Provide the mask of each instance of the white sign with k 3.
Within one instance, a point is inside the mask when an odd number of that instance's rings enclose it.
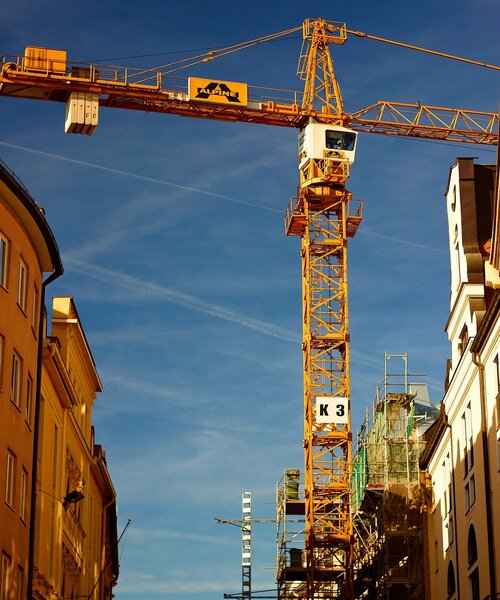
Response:
[[[349,401],[348,398],[333,396],[323,396],[321,397],[316,397],[316,412],[315,419],[316,423],[324,423],[347,424],[348,420]]]

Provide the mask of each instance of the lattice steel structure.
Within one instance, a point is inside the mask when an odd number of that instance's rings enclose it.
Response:
[[[305,534],[305,505],[303,491],[303,480],[299,469],[287,469],[276,487],[276,500],[277,550],[276,575],[278,596],[279,600],[295,600],[301,597],[305,597],[307,593],[307,577],[304,548]]]
[[[352,526],[349,493],[351,450],[350,397],[347,269],[347,239],[355,233],[361,219],[361,202],[354,203],[344,184],[349,176],[349,163],[326,151],[321,158],[309,158],[299,166],[300,180],[296,202],[290,205],[285,221],[287,235],[301,235],[303,328],[305,503],[305,549],[307,584],[305,592],[308,599],[321,600],[352,597]],[[337,125],[344,125],[342,100],[334,74],[329,48],[330,43],[344,43],[345,39],[342,30],[332,31],[323,20],[304,23],[304,36],[307,48],[298,71],[306,81],[303,106],[310,108],[314,105],[338,116]]]
[[[351,195],[345,188],[349,165],[327,157],[320,160],[310,160],[300,169],[300,184],[296,201],[290,208],[286,220],[287,235],[301,235],[303,311],[304,421],[305,479],[305,515],[306,525],[305,546],[307,581],[306,597],[316,599],[349,598],[352,594],[352,526],[349,502],[349,486],[351,455],[349,351],[347,275],[347,239],[354,234],[361,219],[361,203],[353,201]]]
[[[250,491],[244,491],[242,494],[242,519],[241,523],[242,543],[242,600],[251,600],[251,573],[252,551],[252,495]]]

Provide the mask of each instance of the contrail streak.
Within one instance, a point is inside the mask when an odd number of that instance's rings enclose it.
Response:
[[[216,304],[208,302],[194,296],[112,270],[73,259],[64,261],[72,270],[97,280],[116,285],[127,290],[127,292],[141,298],[153,298],[162,300],[230,322],[234,323],[284,341],[296,343],[300,341],[300,337],[292,332],[261,320],[255,319],[227,309]]]
[[[300,343],[301,338],[293,332],[264,321],[246,316],[188,294],[181,292],[109,269],[75,259],[66,259],[65,263],[74,271],[100,281],[118,286],[126,290],[132,296],[149,299],[153,298],[167,301],[187,309],[192,310],[218,318],[287,342]],[[353,363],[379,369],[377,364],[376,368],[370,361],[370,357],[360,352],[354,352],[351,358]]]
[[[0,145],[22,151],[64,161],[86,167],[93,168],[118,175],[137,179],[189,192],[200,194],[211,197],[271,212],[282,214],[282,210],[264,205],[250,202],[189,186],[182,185],[156,178],[150,177],[97,164],[70,158],[2,141],[0,141]],[[447,252],[430,246],[365,230],[361,228],[359,233],[418,248],[442,254],[447,254]]]
[[[232,202],[276,213],[282,214],[283,210],[256,203],[254,203],[192,187],[178,184],[155,178],[113,168],[97,164],[70,158],[22,146],[0,141],[0,145],[22,151],[55,159],[86,167],[92,168],[111,173],[174,188]]]
[[[447,255],[449,252],[434,247],[403,239],[390,236],[370,231],[360,228],[358,233],[380,238],[402,244],[438,253]]]

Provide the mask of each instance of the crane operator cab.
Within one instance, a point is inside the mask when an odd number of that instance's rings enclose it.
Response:
[[[341,162],[346,161],[351,165],[354,161],[357,137],[357,133],[350,129],[340,126],[316,123],[310,123],[300,130],[299,134],[298,147],[299,169],[310,159],[320,160],[324,158],[329,158]]]

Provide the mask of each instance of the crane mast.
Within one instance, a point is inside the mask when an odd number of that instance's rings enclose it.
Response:
[[[354,200],[346,187],[354,154],[355,137],[340,150],[328,144],[319,154],[299,148],[299,185],[285,215],[286,234],[301,237],[304,421],[306,586],[294,589],[294,596],[315,600],[350,599],[354,597],[353,587],[352,526],[349,496],[351,460],[351,430],[347,242],[356,232],[362,217],[362,202]],[[332,127],[341,136],[353,136],[355,131],[470,143],[497,144],[498,114],[467,110],[382,101],[351,114],[345,113],[340,88],[335,76],[329,45],[345,43],[349,30],[344,26],[320,19],[307,20],[303,24],[303,45],[297,73],[304,82],[303,93],[257,88],[255,92],[245,84],[212,80],[189,80],[187,87],[163,72],[67,62],[65,52],[29,47],[23,57],[3,57],[0,72],[0,95],[53,101],[66,103],[66,131],[91,135],[97,124],[99,107],[111,107],[227,121],[248,122],[299,128],[303,144],[314,144],[312,127]],[[243,560],[243,597],[251,597],[249,564]],[[243,47],[292,32],[298,28],[241,45]],[[248,550],[250,526],[244,532],[243,551]],[[243,500],[244,519],[249,515],[249,500]],[[198,61],[213,59],[210,54]],[[221,54],[234,51],[232,46]]]
[[[348,323],[347,238],[355,233],[361,219],[361,205],[352,213],[351,194],[344,188],[349,172],[349,161],[339,160],[336,152],[323,151],[320,157],[299,158],[299,183],[296,203],[291,205],[285,222],[287,234],[301,236],[304,411],[305,521],[306,592],[309,599],[352,598],[352,528],[349,494],[351,450],[349,342]],[[303,108],[336,114],[336,125],[344,126],[342,101],[329,49],[329,43],[345,43],[345,31],[337,29],[334,36],[324,20],[304,23],[304,41],[308,48],[300,60],[304,67],[298,71],[305,80]]]
[[[305,81],[302,102],[302,108],[312,113],[319,112],[325,114],[335,115],[339,121],[335,124],[343,125],[343,103],[340,88],[334,72],[332,59],[329,49],[329,44],[344,44],[347,38],[345,26],[341,27],[336,27],[322,19],[311,20],[306,18],[303,25],[303,43],[297,73],[299,77]]]

